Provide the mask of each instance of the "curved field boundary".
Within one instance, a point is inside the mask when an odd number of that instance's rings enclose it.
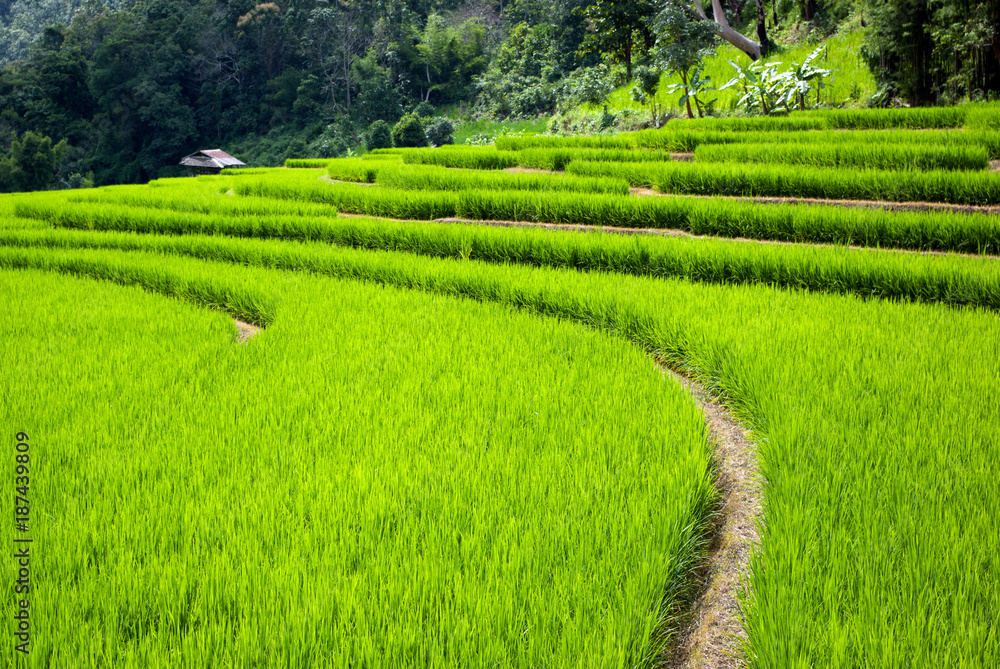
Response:
[[[744,425],[728,411],[718,398],[713,398],[705,386],[681,371],[661,366],[666,373],[690,392],[703,411],[712,444],[716,486],[720,493],[718,517],[703,574],[703,590],[691,608],[690,616],[677,641],[665,658],[666,666],[682,669],[733,669],[746,666],[740,656],[746,639],[739,599],[748,595],[746,586],[751,554],[759,545],[759,527],[763,520],[763,493],[755,448]]]
[[[259,334],[262,328],[259,326],[244,322],[234,318],[234,322],[238,330],[237,341],[239,343],[245,343],[250,339]]]
[[[693,396],[704,416],[713,450],[714,483],[719,493],[708,554],[697,576],[699,593],[688,613],[680,613],[680,620],[685,622],[677,635],[661,653],[661,659],[672,666],[691,667],[738,667],[739,639],[746,638],[741,626],[737,589],[746,575],[750,552],[758,540],[756,528],[761,518],[760,482],[753,447],[742,424],[716,399],[711,398],[706,388],[692,378],[664,365],[657,366]],[[77,265],[70,258],[43,267],[48,271],[75,275],[127,285],[138,285],[155,292],[199,304],[182,291],[166,289],[166,284],[136,272],[126,275],[110,267],[102,270],[99,262]],[[238,330],[237,343],[243,344],[261,332],[262,327],[233,318]],[[31,261],[25,258],[22,267],[31,267]]]

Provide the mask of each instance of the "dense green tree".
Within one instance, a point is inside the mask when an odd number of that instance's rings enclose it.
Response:
[[[309,14],[308,26],[302,42],[307,61],[320,77],[333,105],[347,114],[351,113],[357,82],[354,78],[354,62],[365,53],[370,38],[368,27],[373,17],[372,4],[354,0],[337,0],[330,3],[316,6]]]
[[[427,146],[427,139],[423,124],[419,117],[414,114],[408,114],[401,119],[392,129],[392,138],[394,146],[401,148],[420,147]]]
[[[657,112],[656,95],[658,91],[662,73],[658,68],[642,65],[635,68],[634,73],[634,84],[630,92],[633,100],[644,105],[649,105],[652,123],[657,124]]]
[[[507,39],[501,46],[488,70],[477,79],[478,101],[479,108],[488,115],[496,117],[529,117],[554,112],[558,98],[557,82],[563,74],[559,64],[558,44],[553,38],[554,29],[547,24],[530,25],[521,23],[512,28]]]
[[[684,92],[681,98],[689,118],[693,118],[691,103],[690,79],[692,70],[698,67],[706,56],[711,54],[716,35],[707,22],[694,20],[680,0],[667,0],[654,20],[655,31],[657,36],[654,57],[659,66],[668,73],[676,73],[681,77]]]
[[[882,103],[897,95],[914,104],[927,104],[939,101],[954,101],[962,97],[979,97],[1000,92],[1000,0],[866,0],[863,10],[868,21],[863,54],[882,87]]]
[[[365,137],[365,142],[369,151],[384,148],[392,148],[393,144],[392,133],[391,129],[385,121],[381,120],[375,120],[369,127]]]
[[[416,56],[410,59],[410,81],[420,99],[438,104],[450,103],[467,96],[471,88],[472,78],[484,72],[489,63],[486,54],[486,30],[479,20],[474,18],[465,21],[457,27],[453,27],[440,15],[430,14],[416,44]]]
[[[21,137],[11,136],[11,144],[6,156],[0,159],[0,192],[43,190],[51,186],[55,181],[59,167],[66,157],[68,147],[65,139],[54,145],[50,137],[29,131]]]
[[[289,67],[278,76],[268,81],[267,88],[268,92],[265,97],[265,102],[271,110],[273,124],[290,123],[296,116],[300,118],[311,116],[315,111],[313,104],[307,93],[299,103],[300,87],[303,82],[303,74],[297,68]],[[308,84],[304,90],[309,91]]]
[[[631,80],[633,64],[637,62],[644,62],[655,41],[655,37],[652,27],[652,20],[656,13],[657,4],[651,0],[603,0],[585,7],[582,12],[588,23],[588,31],[581,48],[581,53],[597,53],[612,60],[625,68],[627,79]]]
[[[449,119],[442,117],[437,117],[427,121],[425,129],[425,133],[428,143],[434,146],[442,146],[448,144],[454,144],[454,125]]]
[[[588,30],[588,22],[583,11],[594,0],[517,0],[506,5],[505,14],[512,25],[523,23],[529,26],[545,26],[547,39],[552,44],[552,54],[562,71],[570,72],[579,67],[591,67],[600,62],[600,55],[596,53],[578,54],[579,48],[586,38]]]
[[[370,124],[377,119],[393,124],[402,116],[405,102],[405,93],[390,68],[378,65],[378,53],[372,49],[365,56],[354,61],[354,78],[358,83],[358,91],[352,111],[355,117],[364,125]]]

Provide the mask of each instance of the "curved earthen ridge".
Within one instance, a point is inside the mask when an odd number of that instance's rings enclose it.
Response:
[[[759,540],[758,529],[762,520],[761,487],[755,449],[743,425],[700,384],[692,379],[661,365],[662,369],[690,392],[703,411],[714,451],[713,462],[716,468],[715,484],[720,494],[717,520],[712,537],[708,559],[702,571],[703,586],[691,609],[687,623],[681,630],[668,655],[662,659],[663,666],[679,669],[732,669],[745,666],[740,654],[740,647],[746,635],[743,627],[738,595],[744,583],[751,555]]]
[[[240,344],[244,344],[251,338],[255,336],[260,332],[261,328],[258,326],[235,319],[234,322],[237,327],[238,331],[236,342]]]

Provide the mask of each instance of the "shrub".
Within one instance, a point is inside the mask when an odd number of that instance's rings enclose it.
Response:
[[[454,144],[454,125],[449,119],[442,117],[437,117],[430,120],[427,124],[425,130],[426,139],[431,145],[440,146],[447,144]]]
[[[427,145],[427,139],[423,124],[419,118],[413,114],[408,114],[401,119],[392,129],[392,138],[394,146],[399,148],[416,147],[422,147]]]
[[[561,86],[561,99],[558,107],[563,111],[568,111],[581,104],[597,105],[603,103],[613,91],[612,76],[606,65],[602,64],[593,67],[579,68],[563,79]]]
[[[382,120],[375,120],[369,127],[365,139],[367,147],[369,151],[382,148],[393,148],[393,142],[392,132],[388,124]]]
[[[413,108],[412,113],[421,118],[428,118],[433,116],[435,111],[434,106],[430,103],[426,101],[422,101]]]

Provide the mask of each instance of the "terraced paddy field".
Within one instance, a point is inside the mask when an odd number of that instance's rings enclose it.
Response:
[[[11,492],[28,525],[7,538],[30,538],[30,592],[17,592],[18,562],[4,560],[7,638],[15,645],[22,599],[30,599],[30,646],[4,655],[12,666],[53,667],[652,667],[988,667],[1000,664],[1000,465],[1000,229],[996,107],[802,114],[786,118],[670,123],[660,131],[594,138],[514,137],[496,147],[396,150],[355,159],[289,162],[290,167],[83,191],[37,193],[0,198],[0,339]],[[28,459],[16,460],[18,439],[30,445]]]

